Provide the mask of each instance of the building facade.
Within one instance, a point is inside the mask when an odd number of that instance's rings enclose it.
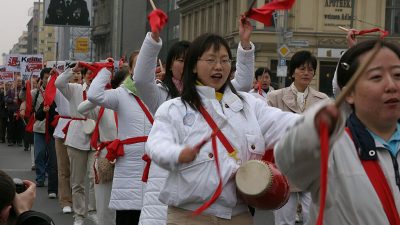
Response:
[[[23,31],[22,35],[18,38],[18,42],[15,44],[14,45],[12,49],[11,49],[9,53],[12,54],[27,54],[28,52],[28,33],[27,31]]]
[[[309,50],[318,58],[318,65],[315,77],[311,85],[317,89],[332,96],[332,88],[331,83],[336,65],[341,55],[347,48],[346,33],[339,29],[338,26],[357,29],[370,29],[376,27],[386,28],[390,33],[389,40],[399,42],[400,26],[400,0],[302,0],[297,2],[288,13],[280,12],[275,13],[272,27],[265,27],[262,23],[252,22],[254,28],[252,38],[256,48],[256,67],[266,66],[270,67],[274,74],[272,81],[279,82],[276,76],[278,65],[288,65],[291,55],[300,50]],[[231,0],[178,0],[181,18],[181,39],[192,40],[199,35],[206,32],[211,32],[219,34],[225,37],[230,45],[232,50],[236,49],[239,40],[238,33],[238,22],[241,14],[247,11],[252,0],[241,1]],[[257,0],[254,7],[260,7],[270,0]],[[284,56],[279,54],[281,46],[290,51]],[[377,34],[367,35],[359,39],[377,38]],[[290,84],[290,78],[286,77],[286,84]]]
[[[95,53],[94,60],[104,59],[110,57],[118,58],[125,55],[128,57],[134,50],[139,50],[146,34],[150,29],[148,24],[147,15],[151,12],[152,8],[148,1],[116,0],[93,0],[93,6],[94,14],[93,27],[91,37],[94,44]],[[161,35],[163,42],[163,47],[160,54],[161,58],[165,59],[169,47],[175,42],[179,40],[179,15],[177,8],[176,0],[154,0],[155,6],[166,12],[169,18],[168,22]]]
[[[27,54],[43,54],[44,61],[55,60],[56,56],[56,31],[54,27],[43,26],[43,13],[44,7],[43,2],[34,2],[33,13],[32,17],[27,25],[28,29]]]

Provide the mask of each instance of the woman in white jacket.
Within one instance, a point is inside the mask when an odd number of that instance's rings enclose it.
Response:
[[[167,223],[176,224],[252,224],[253,220],[247,206],[236,193],[236,186],[234,181],[235,173],[242,163],[251,159],[261,159],[266,149],[272,148],[288,126],[297,121],[298,115],[267,106],[265,102],[247,93],[236,91],[228,78],[230,73],[232,56],[227,42],[221,36],[210,34],[205,34],[193,41],[187,53],[183,78],[184,82],[184,89],[181,97],[170,100],[161,105],[155,116],[155,121],[146,146],[146,150],[155,163],[168,171],[168,176],[159,196],[160,201],[168,205],[168,216]],[[194,146],[209,136],[215,128],[211,129],[209,119],[205,119],[207,112],[218,127],[218,131],[223,133],[237,154],[233,158],[219,138],[213,138],[217,148],[211,147],[211,143],[207,142],[200,150]],[[221,184],[223,189],[215,202],[197,217],[190,217],[191,213],[208,201]],[[217,174],[216,160],[218,158],[222,185]]]
[[[116,225],[116,212],[115,207],[111,208],[109,206],[112,189],[112,185],[113,177],[111,176],[114,166],[106,159],[107,151],[106,147],[117,138],[117,126],[118,120],[116,114],[113,110],[107,109],[103,107],[99,107],[87,99],[78,106],[78,110],[80,113],[88,118],[96,121],[96,127],[91,138],[91,147],[97,150],[94,168],[95,170],[95,180],[96,182],[94,186],[96,198],[96,207],[99,220],[98,225]],[[112,77],[111,86],[114,89],[118,88],[127,75],[127,71],[120,70]],[[132,177],[127,177],[125,181],[120,183],[130,182],[129,181]],[[119,190],[118,185],[114,189]],[[113,201],[121,201],[120,199],[116,199]]]
[[[115,89],[105,90],[105,86],[110,82],[111,72],[104,67],[92,82],[91,87],[88,92],[88,100],[98,105],[115,111],[118,116],[118,124],[117,128],[118,138],[112,143],[107,148],[109,152],[106,157],[111,161],[116,159],[111,196],[109,207],[117,210],[116,217],[116,225],[129,224],[138,224],[140,213],[143,203],[143,199],[145,184],[141,181],[145,163],[142,159],[144,154],[145,142],[151,127],[152,118],[149,118],[150,113],[146,114],[148,110],[136,95],[136,91],[131,77],[128,77],[121,86]],[[122,152],[120,151],[122,146]]]
[[[324,219],[322,223],[326,225],[341,224],[387,225],[400,224],[400,178],[398,166],[400,162],[399,148],[400,144],[400,125],[398,121],[400,117],[400,49],[398,45],[383,42],[382,47],[377,53],[361,75],[345,100],[353,110],[346,123],[348,129],[344,131],[344,123],[332,112],[330,117],[338,124],[331,131],[331,136],[328,166],[328,178]],[[318,132],[315,125],[319,115],[324,113],[318,113],[321,105],[305,113],[305,119],[294,127],[278,144],[274,152],[277,165],[281,170],[297,187],[311,192],[312,200],[310,211],[310,224],[316,223],[321,200],[320,175],[320,150]],[[348,50],[342,57],[338,65],[337,80],[340,88],[348,88],[348,82],[360,65],[369,57],[377,40],[370,40],[359,43]],[[337,113],[337,109],[333,107],[332,111]]]
[[[157,62],[157,57],[162,45],[162,41],[159,32],[148,33],[144,41],[139,53],[136,64],[141,66],[136,66],[134,70],[134,75],[135,83],[139,96],[149,108],[153,115],[162,103],[169,99],[180,96],[183,89],[182,79],[185,56],[190,43],[186,41],[181,41],[172,46],[169,51],[166,62],[166,73],[163,83],[157,84],[155,78],[155,73]],[[144,204],[140,219],[140,225],[162,225],[166,223],[167,212],[166,211],[167,207],[158,201],[158,197],[160,190],[164,184],[167,172],[156,165],[150,167],[149,179],[147,183],[146,192],[144,199]],[[237,90],[248,92],[251,89],[252,79],[254,72],[254,54],[255,46],[250,42],[250,38],[252,31],[252,27],[248,21],[244,23],[239,22],[239,29],[240,43],[238,43],[236,72],[235,79],[231,82]]]

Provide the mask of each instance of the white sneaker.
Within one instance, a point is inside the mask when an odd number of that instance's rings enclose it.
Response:
[[[89,212],[87,216],[87,219],[91,221],[96,225],[98,224],[98,219],[97,215],[95,211],[91,212]]]
[[[84,225],[84,221],[83,217],[76,215],[74,221],[73,225]]]
[[[68,214],[72,213],[72,208],[69,206],[65,206],[65,208],[64,206],[62,210],[63,214]]]
[[[48,196],[50,199],[55,199],[57,196],[57,194],[55,193],[49,193]]]

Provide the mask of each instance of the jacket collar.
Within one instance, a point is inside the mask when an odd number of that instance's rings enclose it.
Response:
[[[237,95],[233,93],[229,86],[227,86],[224,91],[222,101],[221,99],[221,104],[224,104],[228,106],[227,108],[230,108],[232,111],[237,112],[243,109],[243,103],[241,99]],[[215,89],[207,86],[196,86],[196,88],[201,98],[202,98],[203,104],[207,104],[208,101],[217,101],[215,93]]]

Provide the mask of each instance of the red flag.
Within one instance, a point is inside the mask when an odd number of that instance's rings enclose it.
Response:
[[[363,35],[368,33],[379,32],[381,33],[380,38],[383,39],[389,34],[389,32],[385,30],[383,30],[379,28],[374,28],[372,29],[357,31],[354,32],[354,35]]]
[[[58,72],[54,72],[51,76],[51,77],[46,86],[45,90],[44,99],[44,103],[43,101],[44,106],[51,106],[54,100],[56,93],[56,91],[55,82],[58,76]]]
[[[291,9],[295,1],[296,0],[277,0],[270,2],[259,8],[252,8],[244,15],[247,17],[260,22],[266,25],[266,26],[270,26],[273,24],[271,23],[272,13],[276,10],[287,10]]]
[[[29,118],[32,112],[32,104],[31,87],[31,80],[28,80],[26,83],[26,91],[25,95],[26,99],[26,104],[25,117],[28,118]]]
[[[154,32],[160,31],[165,25],[166,24],[168,20],[168,15],[167,17],[166,13],[159,9],[155,9],[157,10],[153,10],[148,16],[148,19],[151,27],[151,31]]]

